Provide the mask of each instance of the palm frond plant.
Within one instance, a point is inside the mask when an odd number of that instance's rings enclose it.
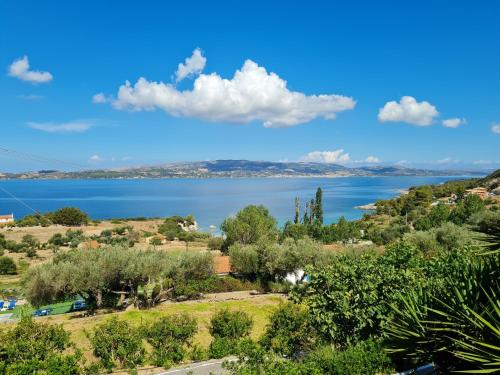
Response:
[[[400,304],[394,307],[394,317],[386,329],[388,350],[402,366],[413,367],[432,362],[442,372],[494,373],[500,371],[499,352],[500,342],[499,338],[500,326],[499,312],[500,308],[499,296],[500,292],[500,264],[498,256],[480,257],[464,269],[460,275],[447,278],[446,285],[437,295],[433,295],[423,288],[399,297]]]

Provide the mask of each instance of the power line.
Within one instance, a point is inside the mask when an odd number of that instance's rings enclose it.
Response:
[[[32,211],[36,214],[39,214],[39,212],[34,209],[22,200],[1,186],[0,185],[0,190],[1,190],[14,199]]]
[[[54,158],[50,158],[34,154],[22,152],[17,151],[0,145],[0,155],[17,159],[39,162],[45,164],[49,163],[52,164],[67,165],[81,169],[85,169],[89,167],[80,164],[68,161]]]

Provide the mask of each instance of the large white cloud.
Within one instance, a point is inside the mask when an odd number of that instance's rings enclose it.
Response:
[[[203,70],[206,64],[207,59],[203,55],[200,49],[198,48],[193,51],[193,52],[191,57],[186,58],[184,63],[179,63],[178,68],[176,74],[176,82],[179,82],[185,78],[188,77],[200,74]]]
[[[415,98],[410,96],[403,96],[399,102],[393,101],[388,102],[379,110],[378,117],[379,121],[384,122],[405,122],[413,125],[422,126],[427,126],[432,124],[434,120],[439,114],[435,106],[426,101],[417,102]]]
[[[77,120],[79,121],[74,121],[62,123],[44,122],[46,123],[32,122],[28,122],[27,124],[30,128],[50,133],[80,133],[84,132],[88,130],[95,125],[93,122],[88,120]]]
[[[491,127],[492,132],[496,134],[500,134],[500,124],[496,124],[494,123]]]
[[[316,151],[310,152],[300,158],[300,161],[305,162],[330,163],[349,162],[350,158],[348,153],[344,153],[344,149],[340,149],[333,151]]]
[[[242,68],[236,71],[232,79],[225,79],[215,73],[209,74],[201,74],[195,79],[193,90],[179,91],[174,85],[161,82],[149,81],[142,77],[133,85],[128,81],[118,89],[117,99],[112,103],[116,109],[129,109],[135,111],[161,109],[174,116],[198,118],[203,120],[233,123],[247,123],[253,121],[262,121],[265,127],[288,127],[308,122],[317,118],[334,119],[338,112],[353,109],[356,103],[352,98],[339,95],[306,95],[300,92],[290,91],[287,87],[287,82],[274,73],[268,73],[265,68],[250,60],[246,60]]]
[[[442,125],[445,127],[450,128],[456,128],[467,123],[466,119],[462,118],[449,118],[451,119],[446,119],[442,121]]]
[[[43,83],[50,82],[53,78],[52,74],[48,72],[44,71],[40,71],[30,70],[29,60],[27,56],[25,56],[16,60],[9,66],[8,73],[10,76],[15,77],[24,81],[35,83]]]

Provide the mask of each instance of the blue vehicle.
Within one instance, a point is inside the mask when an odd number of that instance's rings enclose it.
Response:
[[[4,308],[4,301],[2,301],[4,300],[0,301],[0,310]]]
[[[9,300],[8,307],[7,305],[7,310],[11,310],[14,309],[15,305],[16,307],[16,303],[17,301],[15,300]]]
[[[86,305],[85,301],[81,300],[80,300],[73,302],[72,306],[71,311],[79,311],[84,310],[86,309]]]
[[[52,308],[48,308],[44,309],[40,309],[36,310],[33,314],[35,316],[47,316],[51,314]]]

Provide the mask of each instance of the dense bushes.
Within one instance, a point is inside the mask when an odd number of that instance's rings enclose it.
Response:
[[[4,256],[0,256],[0,275],[12,275],[17,273],[17,268],[15,263],[12,258]]]
[[[63,253],[59,253],[49,262],[30,268],[23,279],[26,297],[33,305],[38,305],[66,299],[70,296],[80,295],[86,300],[89,306],[101,307],[106,305],[116,307],[118,300],[118,292],[127,294],[130,301],[141,306],[150,306],[168,297],[171,288],[178,283],[183,283],[187,280],[200,280],[210,277],[213,273],[213,260],[210,254],[191,254],[173,255],[164,252],[151,250],[141,251],[126,247],[115,246],[96,249],[75,249]]]
[[[0,373],[13,375],[36,374],[59,375],[72,375],[81,373],[80,361],[81,359],[81,353],[74,349],[74,345],[70,340],[69,335],[61,326],[34,322],[30,317],[24,317],[17,325],[12,328],[1,329],[0,336]]]
[[[222,250],[224,242],[224,239],[221,237],[213,237],[209,239],[207,246],[209,250]]]
[[[229,255],[231,259],[231,264],[234,270],[251,278],[257,278],[264,284],[277,280],[282,281],[288,273],[296,271],[308,265],[312,265],[321,266],[327,263],[334,255],[329,251],[323,249],[319,244],[307,238],[295,241],[291,239],[287,239],[281,244],[275,242],[265,241],[260,241],[256,244],[248,245],[235,244],[229,248]]]
[[[147,341],[152,347],[152,358],[154,365],[161,366],[168,368],[173,363],[178,363],[184,359],[186,354],[186,348],[190,346],[194,335],[197,331],[197,321],[188,315],[184,314],[160,318],[147,326],[145,330]]]
[[[382,333],[382,328],[390,318],[391,311],[390,306],[395,300],[395,293],[404,290],[413,284],[417,278],[417,273],[391,255],[393,253],[405,252],[406,244],[397,244],[387,256],[381,256],[371,252],[364,252],[360,254],[342,254],[333,259],[332,263],[322,269],[307,268],[311,280],[292,291],[293,300],[303,303],[309,307],[311,318],[322,334],[338,346],[343,346],[373,337],[379,337]]]
[[[307,367],[319,370],[321,374],[350,375],[387,374],[392,372],[392,364],[390,359],[384,350],[380,342],[372,340],[368,340],[348,347],[343,351],[334,350],[331,346],[324,346],[319,348],[310,354],[305,358],[304,363]]]
[[[142,343],[142,336],[139,330],[130,326],[127,322],[116,318],[111,318],[97,326],[89,337],[95,357],[99,359],[101,364],[107,371],[111,372],[116,366],[128,368],[134,368],[144,362],[145,358],[145,350]]]
[[[238,243],[243,245],[256,243],[263,240],[276,240],[278,233],[276,219],[270,215],[268,209],[263,206],[258,206],[250,205],[239,211],[236,216],[225,219],[221,226],[222,231],[225,236],[224,249],[228,249],[233,244]]]
[[[58,224],[68,226],[78,226],[85,225],[89,222],[89,216],[78,208],[74,207],[64,207],[59,209],[52,213],[44,214],[53,224]]]
[[[288,357],[295,357],[312,349],[316,343],[317,339],[317,334],[315,329],[312,324],[308,310],[299,305],[288,302],[283,304],[277,309],[271,315],[265,332],[260,341],[261,344],[265,349],[273,351],[274,353]]]
[[[240,340],[248,335],[253,325],[253,320],[248,314],[242,311],[232,311],[225,309],[216,313],[212,318],[209,330],[214,339],[213,340],[210,345],[209,350],[210,357],[215,358],[220,358],[232,354],[236,354]]]
[[[214,276],[197,280],[185,280],[182,282],[177,282],[172,290],[172,295],[175,297],[193,298],[197,296],[201,293],[221,293],[257,289],[258,285],[247,280],[243,280],[228,276],[226,277]]]

